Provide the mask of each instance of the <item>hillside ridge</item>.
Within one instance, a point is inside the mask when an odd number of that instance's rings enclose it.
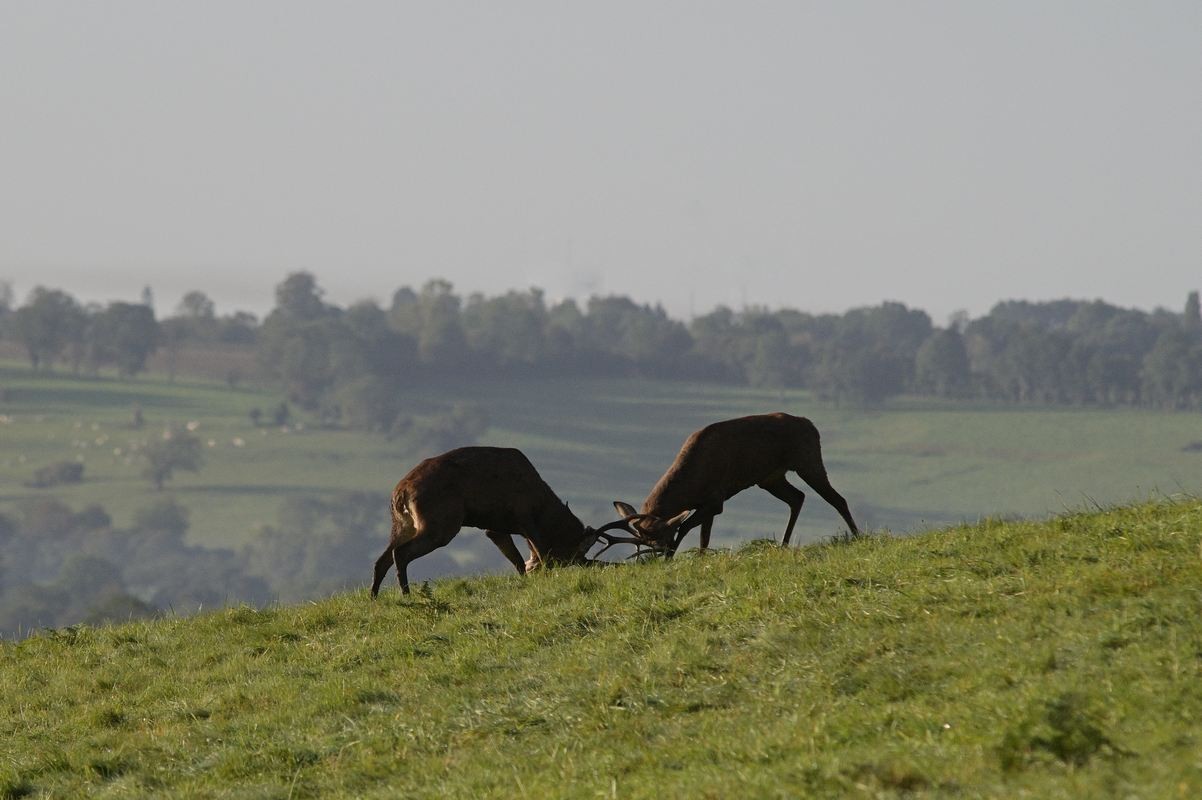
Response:
[[[874,536],[784,550],[759,540],[731,552],[601,568],[437,581],[402,600],[393,585],[373,604],[365,589],[296,607],[226,609],[190,618],[46,631],[0,651],[0,797],[76,794],[239,797],[506,796],[838,796],[949,795],[1070,797],[1113,792],[1140,797],[1195,796],[1202,788],[1198,724],[1202,711],[1202,501],[1182,499],[1070,514],[1039,522],[991,520],[902,538]]]

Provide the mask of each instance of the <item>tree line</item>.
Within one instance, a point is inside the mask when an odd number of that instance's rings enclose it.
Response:
[[[1001,302],[979,319],[958,314],[941,328],[925,312],[894,301],[834,314],[812,314],[793,309],[719,308],[685,322],[670,317],[663,308],[616,295],[549,302],[540,289],[463,297],[444,279],[398,289],[386,305],[366,300],[344,307],[327,302],[313,274],[298,271],[276,286],[274,308],[261,323],[245,312],[218,317],[212,302],[200,291],[189,292],[171,317],[157,321],[148,304],[81,305],[63,291],[37,288],[23,307],[8,310],[0,297],[0,331],[23,345],[35,370],[64,362],[80,373],[110,367],[126,377],[144,371],[147,357],[162,347],[169,355],[189,341],[254,345],[263,375],[281,382],[293,402],[328,419],[354,427],[389,430],[398,422],[397,385],[443,375],[544,377],[619,376],[706,381],[771,388],[800,387],[837,403],[874,404],[900,394],[1037,404],[1136,405],[1176,409],[1202,408],[1202,322],[1197,291],[1189,294],[1182,312],[1127,309],[1100,301]]]
[[[707,381],[771,388],[800,387],[834,402],[874,404],[900,394],[1039,404],[1146,405],[1176,409],[1202,408],[1202,322],[1197,291],[1189,294],[1183,312],[1129,310],[1100,301],[1002,302],[977,320],[960,314],[939,328],[925,312],[891,301],[834,315],[754,308],[736,311],[722,306],[687,323],[670,318],[660,305],[639,304],[624,296],[592,297],[582,306],[570,298],[549,304],[540,290],[461,298],[447,281],[432,280],[419,289],[398,288],[387,308],[368,300],[343,308],[328,303],[311,273],[295,273],[277,287],[276,305],[257,333],[261,363],[286,386],[291,399],[305,407],[353,417],[359,426],[388,425],[398,384],[443,374],[531,376],[618,376]]]

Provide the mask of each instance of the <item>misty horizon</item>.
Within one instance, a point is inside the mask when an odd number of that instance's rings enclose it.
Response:
[[[1173,307],[1200,282],[1202,202],[1202,106],[1195,101],[1202,68],[1202,6],[1186,3],[1104,7],[1089,3],[965,6],[952,3],[717,6],[674,3],[569,8],[532,2],[487,11],[465,4],[360,4],[349,10],[312,3],[182,6],[132,2],[98,7],[27,3],[0,8],[0,102],[6,110],[6,146],[0,153],[0,273],[23,299],[38,284],[66,289],[85,299],[135,298],[150,284],[162,310],[196,287],[226,309],[267,310],[273,286],[292,270],[311,270],[342,305],[443,276],[463,294],[539,286],[552,298],[623,294],[683,318],[720,306],[787,306],[821,314],[893,299],[942,319],[960,309],[978,316],[999,300],[1086,297],[1143,309]]]
[[[226,302],[203,286],[195,286],[175,294],[161,295],[151,282],[124,293],[75,291],[72,286],[38,283],[23,291],[13,284],[13,308],[26,303],[35,288],[61,290],[84,304],[92,303],[103,305],[113,302],[142,303],[145,289],[151,289],[153,313],[159,318],[171,317],[177,313],[180,301],[187,292],[198,291],[214,302],[215,312],[221,316],[241,312],[252,313],[261,322],[275,308],[274,286],[288,276],[282,275],[264,296],[253,301]],[[548,306],[570,299],[584,309],[591,297],[626,297],[641,305],[663,307],[670,318],[688,322],[724,307],[736,312],[764,310],[771,311],[793,310],[816,316],[829,315],[839,316],[857,308],[870,308],[886,303],[902,301],[886,297],[875,303],[861,303],[838,309],[815,309],[795,306],[786,302],[733,304],[719,303],[707,308],[696,308],[680,313],[658,299],[645,299],[619,289],[582,296],[554,295],[539,286],[514,286],[494,292],[471,292],[454,285],[454,293],[466,301],[476,293],[488,299],[510,292],[543,291]],[[1079,295],[1046,298],[998,297],[978,311],[959,306],[942,315],[920,304],[902,303],[909,308],[927,313],[936,326],[948,326],[951,316],[964,312],[974,319],[986,316],[998,304],[1009,302],[1051,303],[1060,301],[1081,302],[1103,302],[1113,306],[1149,313],[1163,311],[1179,313],[1188,293],[1198,290],[1190,288],[1186,294],[1149,307],[1143,307],[1112,301],[1108,298]],[[348,296],[325,284],[320,273],[312,273],[323,292],[323,299],[334,307],[347,308],[358,302],[372,302],[385,309],[390,306],[393,293],[404,287],[419,290],[429,280],[442,280],[437,275],[411,284],[399,285],[373,296]],[[6,283],[5,276],[0,276],[0,283]]]

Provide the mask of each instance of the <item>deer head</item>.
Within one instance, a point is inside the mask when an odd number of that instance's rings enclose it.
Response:
[[[591,561],[587,556],[588,552],[599,540],[601,532],[589,526],[584,526],[571,511],[567,502],[553,511],[560,530],[571,532],[545,541],[542,536],[529,541],[533,551],[526,565],[527,572],[548,562],[563,564],[586,564]]]

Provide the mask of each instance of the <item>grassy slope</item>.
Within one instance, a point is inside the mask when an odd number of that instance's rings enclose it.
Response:
[[[884,537],[785,551],[758,543],[738,552],[603,569],[566,569],[540,575],[441,581],[405,600],[392,590],[373,605],[362,591],[314,604],[259,612],[238,608],[190,619],[54,632],[0,647],[0,797],[30,794],[274,797],[451,796],[610,797],[885,796],[901,793],[1012,797],[1198,797],[1202,779],[1202,502],[1138,506],[1037,522],[990,522],[898,539]]]
[[[594,380],[414,385],[404,390],[409,413],[434,413],[459,399],[485,403],[494,422],[483,443],[523,447],[555,489],[593,525],[611,518],[610,500],[619,498],[638,504],[690,431],[717,419],[781,408],[813,417],[823,432],[825,454],[835,487],[845,494],[863,525],[900,531],[997,514],[1040,515],[1082,505],[1089,497],[1108,504],[1147,496],[1155,490],[1199,492],[1202,454],[1181,452],[1181,445],[1198,437],[1197,415],[1133,410],[1050,410],[897,402],[881,413],[829,408],[800,391],[782,393],[709,385]],[[425,453],[408,452],[382,438],[342,431],[253,429],[245,416],[251,407],[271,408],[280,398],[259,390],[229,390],[221,384],[183,381],[175,386],[153,377],[127,382],[33,376],[25,367],[0,362],[0,382],[10,397],[0,410],[14,421],[0,425],[0,512],[11,511],[25,499],[48,493],[20,486],[39,465],[81,457],[87,464],[85,484],[53,490],[72,505],[101,502],[122,526],[157,495],[139,475],[140,465],[112,452],[173,422],[200,421],[199,436],[215,441],[200,474],[181,473],[170,486],[179,500],[193,510],[192,539],[212,546],[244,543],[259,524],[274,522],[280,503],[291,497],[357,489],[387,494],[394,482]],[[786,516],[784,506],[763,492],[749,491],[731,501],[715,530],[715,541],[729,545],[755,536],[780,535]],[[811,499],[799,519],[797,535],[801,542],[832,534],[839,526],[834,513],[818,499]],[[148,427],[140,433],[128,427],[134,402],[143,405]],[[466,541],[449,548],[454,554],[466,551]]]

